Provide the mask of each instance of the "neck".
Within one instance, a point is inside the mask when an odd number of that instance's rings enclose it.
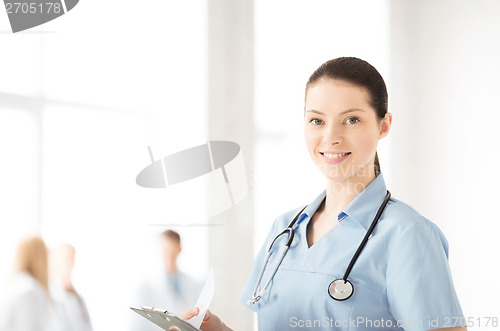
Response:
[[[54,277],[54,281],[55,283],[59,283],[67,292],[73,292],[75,291],[70,276],[61,276],[59,277]]]
[[[171,264],[166,267],[166,270],[168,274],[173,274],[177,273],[177,266],[175,264]]]
[[[326,198],[324,206],[325,213],[336,218],[339,212],[349,205],[352,200],[363,191],[366,186],[375,178],[375,174],[371,172],[367,175],[362,176],[354,175],[342,181],[335,181],[329,180],[327,181]]]

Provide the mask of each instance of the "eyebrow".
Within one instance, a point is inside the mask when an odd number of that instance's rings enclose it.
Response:
[[[343,115],[349,113],[358,111],[365,112],[363,109],[353,108],[354,109],[349,109],[344,111],[340,113],[339,114],[339,115]],[[311,110],[307,110],[306,113],[309,112],[311,112],[316,113],[321,115],[326,116],[326,114],[320,111],[313,109],[309,109]]]

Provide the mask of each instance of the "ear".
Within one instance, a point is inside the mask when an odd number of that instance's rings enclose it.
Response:
[[[388,135],[389,132],[392,124],[392,114],[388,112],[387,112],[382,120],[381,119],[380,126],[379,139],[381,139]]]

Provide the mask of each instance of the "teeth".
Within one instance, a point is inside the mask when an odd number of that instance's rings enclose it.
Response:
[[[349,153],[336,154],[324,153],[323,155],[330,159],[337,158],[339,158],[348,154]]]

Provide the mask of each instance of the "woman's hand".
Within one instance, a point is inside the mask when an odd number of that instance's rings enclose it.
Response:
[[[221,321],[219,317],[207,310],[200,328],[203,331],[233,331],[228,327]],[[184,320],[188,320],[198,315],[199,313],[199,308],[193,307],[179,316]],[[178,328],[174,327],[170,327],[169,331],[178,331]]]

